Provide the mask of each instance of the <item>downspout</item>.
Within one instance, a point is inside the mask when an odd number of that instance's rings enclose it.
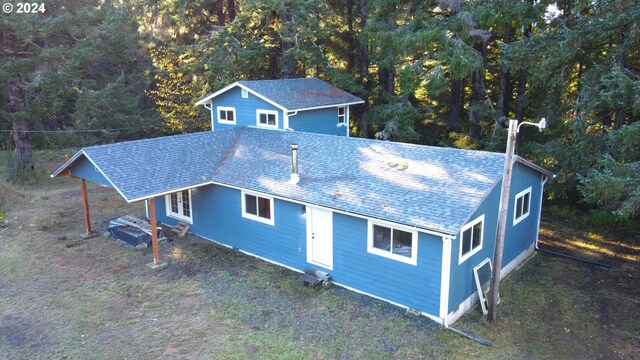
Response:
[[[285,120],[284,118],[284,130],[294,131],[294,129],[290,128],[289,125],[289,118],[290,116],[294,116],[298,114],[298,110],[293,110],[295,111],[284,113]]]
[[[210,102],[208,107],[206,103],[202,105],[205,106],[203,107],[209,110],[211,114],[211,131],[214,131],[215,115],[212,108],[211,104]]]
[[[539,205],[539,214],[537,222],[536,235],[535,246],[535,250],[539,250],[538,245],[540,229],[541,220],[542,212],[542,205],[544,190],[544,186],[549,177],[543,176],[541,190]]]

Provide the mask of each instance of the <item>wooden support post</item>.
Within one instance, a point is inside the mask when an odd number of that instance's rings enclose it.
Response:
[[[152,247],[154,259],[154,265],[160,265],[161,263],[159,253],[158,241],[157,230],[156,219],[155,202],[152,197],[149,201],[149,208],[150,222],[152,241]]]
[[[91,226],[90,217],[88,198],[87,192],[86,179],[82,178],[81,181],[82,195],[83,199],[84,215],[85,224],[87,235],[87,236],[91,236],[93,233]]]

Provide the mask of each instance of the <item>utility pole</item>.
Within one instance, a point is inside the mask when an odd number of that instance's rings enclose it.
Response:
[[[495,247],[493,261],[493,267],[490,288],[488,311],[488,317],[491,322],[497,320],[497,305],[499,297],[500,275],[502,264],[503,253],[509,200],[513,167],[513,162],[516,139],[519,127],[525,124],[537,126],[541,132],[546,126],[546,121],[543,117],[539,124],[523,122],[519,125],[517,120],[509,120],[508,136],[502,180],[497,230]]]

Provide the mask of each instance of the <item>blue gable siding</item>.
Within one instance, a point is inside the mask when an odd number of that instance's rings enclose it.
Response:
[[[82,156],[69,168],[71,175],[88,180],[93,182],[102,184],[111,187],[113,186],[109,182],[96,168],[85,156]]]
[[[347,136],[348,126],[338,126],[338,107],[330,107],[321,109],[302,111],[295,115],[289,117],[289,125],[293,130],[334,135]]]
[[[333,257],[333,270],[329,271],[336,282],[409,307],[438,316],[439,310],[442,245],[442,238],[419,232],[417,266],[407,264],[373,254],[367,253],[367,220],[333,212]],[[190,229],[194,233],[202,236],[300,270],[311,267],[327,271],[307,263],[306,250],[306,217],[303,205],[277,199],[274,200],[274,226],[244,218],[241,214],[241,194],[239,190],[218,186],[206,186],[192,190],[192,202],[193,224]],[[158,220],[173,226],[177,221],[166,216],[164,197],[156,199]]]
[[[542,175],[530,168],[517,162],[513,172],[509,203],[509,210],[507,220],[503,258],[503,266],[507,264],[528,248],[536,241],[536,237],[538,233],[538,221],[540,214],[540,199],[542,195]],[[528,216],[516,224],[513,224],[515,207],[515,195],[531,186],[531,196],[530,211]]]
[[[248,98],[241,98],[241,87],[234,87],[212,99],[212,114],[213,130],[223,130],[238,127],[257,126],[256,113],[256,109],[278,111],[278,128],[283,130],[283,114],[282,110],[250,93],[248,94]],[[236,125],[223,124],[218,122],[218,115],[216,110],[218,106],[231,107],[235,108],[236,114]]]
[[[507,218],[502,266],[505,266],[533,244],[536,239],[538,218],[540,214],[540,198],[542,191],[541,174],[521,164],[516,163],[513,171]],[[471,221],[484,214],[483,244],[482,249],[459,265],[460,249],[460,232],[452,242],[451,267],[449,301],[449,312],[455,311],[460,304],[477,290],[473,274],[473,268],[487,258],[493,259],[494,253],[501,185],[501,180],[490,193],[470,219]],[[528,217],[520,222],[514,228],[513,221],[515,195],[530,186],[532,187],[530,213]]]

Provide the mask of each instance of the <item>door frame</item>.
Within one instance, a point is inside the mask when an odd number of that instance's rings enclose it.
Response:
[[[191,188],[186,190],[178,191],[177,192],[165,195],[165,200],[166,216],[185,221],[193,225],[193,207],[192,203],[193,201],[192,197]],[[183,215],[183,203],[182,192],[187,190],[189,201],[188,203],[189,207],[189,211],[191,216],[187,216]],[[179,213],[174,213],[171,208],[172,204],[171,195],[176,194],[177,199],[178,203],[178,207]]]
[[[306,244],[307,250],[307,263],[315,265],[329,270],[333,270],[333,257],[334,253],[333,248],[333,211],[327,209],[309,206],[307,204],[306,209],[306,226],[307,240]],[[313,240],[312,236],[313,220],[313,215],[314,211],[321,211],[329,213],[329,220],[327,225],[328,231],[330,235],[331,258],[329,264],[324,264],[317,262],[313,261]]]

